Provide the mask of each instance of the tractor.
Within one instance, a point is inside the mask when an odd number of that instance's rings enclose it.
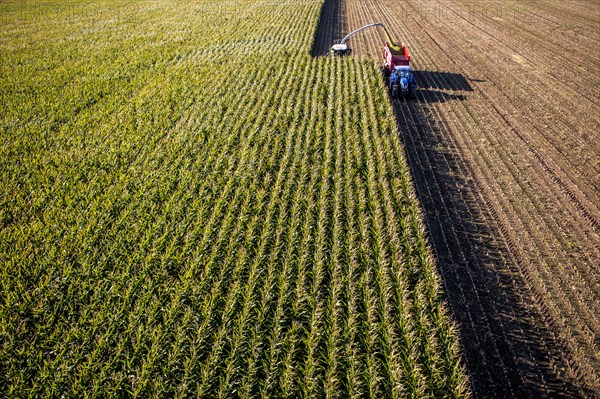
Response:
[[[391,35],[385,26],[381,23],[374,23],[362,27],[348,34],[341,40],[339,44],[334,44],[331,49],[331,54],[335,56],[341,56],[349,54],[351,50],[346,42],[353,35],[361,31],[371,27],[383,27],[387,37],[387,41],[384,46],[383,63],[382,70],[385,82],[389,89],[390,95],[393,99],[402,97],[407,98],[415,98],[417,86],[410,66],[410,60],[411,56],[407,47],[404,43],[399,44],[393,40]]]
[[[407,65],[396,65],[392,71],[388,72],[385,66],[383,68],[384,74],[389,73],[389,77],[386,78],[386,82],[388,86],[390,95],[393,100],[401,97],[408,98],[416,98],[416,84],[411,71],[411,67]]]
[[[391,96],[394,99],[402,97],[407,98],[415,98],[417,86],[414,78],[410,64],[410,54],[407,47],[403,42],[401,45],[391,42],[387,42],[384,47],[382,71]]]

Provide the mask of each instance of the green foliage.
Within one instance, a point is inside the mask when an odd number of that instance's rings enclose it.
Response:
[[[389,105],[374,63],[350,58],[311,58],[309,52],[321,5],[317,0],[259,1],[222,2],[33,2],[3,3],[0,37],[0,186],[0,394],[10,397],[308,397],[466,397],[466,379],[459,360],[456,336],[441,302],[437,275],[425,241],[421,219]]]

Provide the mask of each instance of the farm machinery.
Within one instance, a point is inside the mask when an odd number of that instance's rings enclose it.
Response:
[[[381,23],[374,23],[362,27],[346,35],[338,44],[334,44],[331,48],[331,54],[335,56],[341,56],[350,54],[351,48],[345,43],[355,34],[372,27],[382,27],[386,33],[387,41],[384,46],[382,71],[386,84],[393,99],[402,97],[407,98],[414,98],[416,95],[416,83],[413,76],[410,64],[410,60],[411,56],[407,47],[404,43],[399,44],[393,40],[391,35],[387,28]]]

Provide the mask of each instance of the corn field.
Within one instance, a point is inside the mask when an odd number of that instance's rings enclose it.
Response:
[[[323,2],[316,0],[232,0],[193,2],[170,1],[110,2],[1,2],[0,7],[0,200],[0,397],[187,397],[222,398],[281,397],[416,398],[467,397],[469,393],[455,329],[444,306],[441,285],[428,245],[392,109],[375,59],[312,57],[310,51]]]

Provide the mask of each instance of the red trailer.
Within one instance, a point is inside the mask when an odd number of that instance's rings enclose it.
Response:
[[[384,48],[384,53],[383,57],[384,63],[384,73],[388,76],[394,70],[396,66],[410,66],[410,54],[407,46],[403,43],[399,46],[393,44],[391,45],[386,41]]]

